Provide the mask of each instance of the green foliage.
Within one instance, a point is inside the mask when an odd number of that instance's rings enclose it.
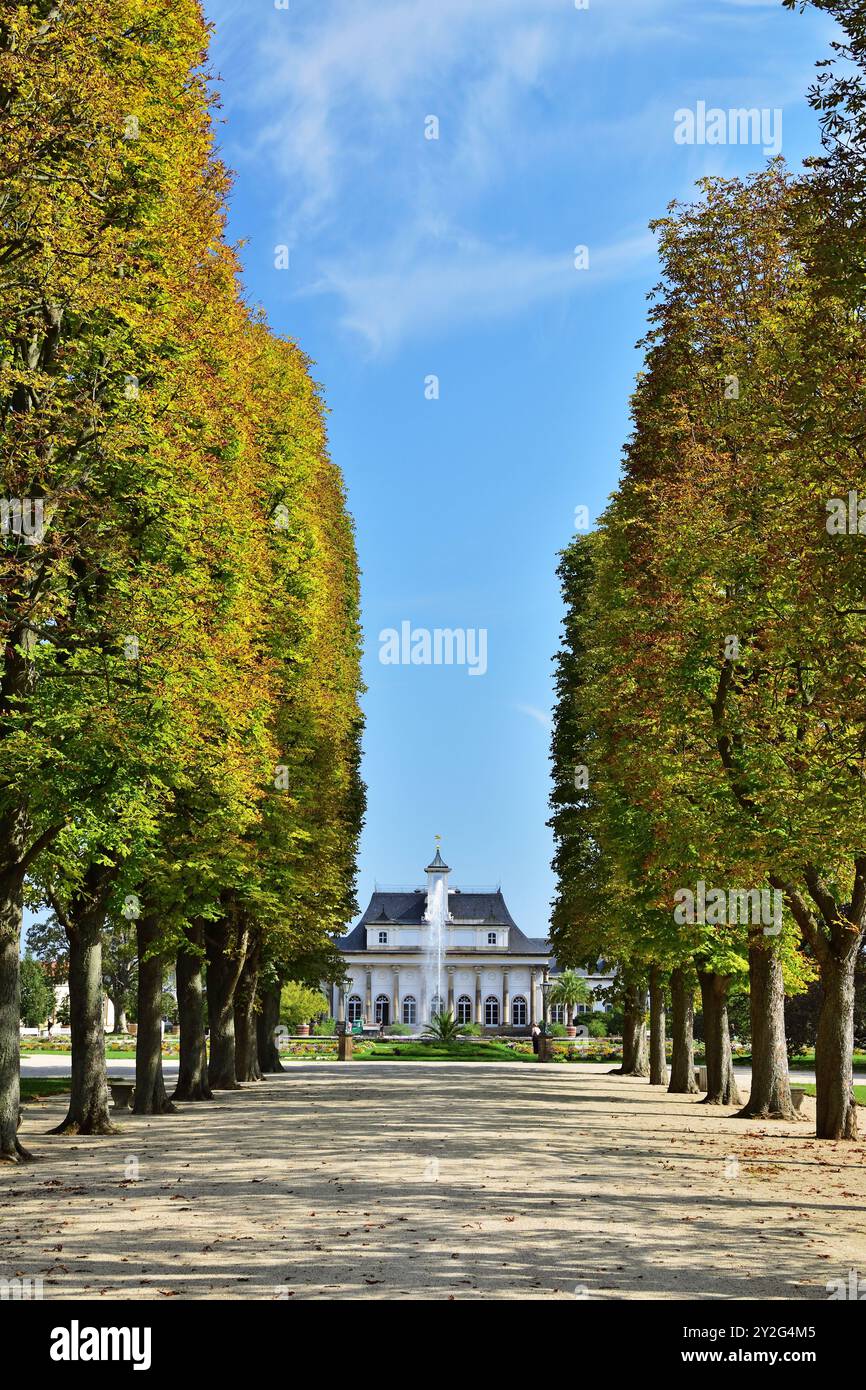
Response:
[[[589,1002],[591,997],[585,979],[572,969],[567,969],[554,979],[549,994],[549,1003],[554,1006],[566,1006],[570,1020],[575,1007],[580,1004],[585,1004]]]
[[[0,334],[0,495],[43,502],[48,525],[39,545],[14,535],[2,538],[0,870],[14,902],[26,876],[31,907],[50,907],[58,934],[104,941],[105,987],[120,1007],[135,987],[136,919],[124,909],[133,896],[160,930],[154,948],[168,959],[203,924],[225,925],[224,952],[262,960],[278,980],[338,979],[343,966],[333,941],[355,909],[355,859],[362,820],[359,583],[353,529],[339,472],[328,456],[324,406],[308,360],[294,343],[277,337],[244,300],[238,258],[225,239],[229,175],[215,155],[206,52],[209,31],[197,0],[152,7],[146,0],[83,0],[74,6],[17,6],[0,21],[0,173],[4,202],[0,255],[4,268]],[[13,1095],[15,1039],[0,1042],[2,1095]],[[11,938],[20,930],[15,907],[4,918]]]
[[[464,1026],[458,1024],[451,1011],[446,1010],[432,1016],[430,1023],[424,1030],[424,1034],[442,1042],[449,1042],[458,1038],[464,1032]]]
[[[44,967],[38,962],[28,955],[20,963],[20,1017],[23,1024],[30,1028],[38,1028],[45,1024],[52,1016],[54,1009],[54,992],[47,980]]]
[[[308,1024],[319,1015],[327,1012],[328,1002],[326,998],[320,991],[314,990],[299,982],[290,980],[283,985],[280,997],[280,1021],[294,1034],[299,1026]]]

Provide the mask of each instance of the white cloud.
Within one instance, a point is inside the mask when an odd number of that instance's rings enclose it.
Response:
[[[232,0],[209,0],[208,9],[227,52],[256,54],[243,62],[251,77],[244,92],[227,92],[228,107],[238,103],[254,110],[259,118],[258,138],[245,148],[230,147],[233,160],[262,160],[292,191],[285,214],[292,241],[326,223],[347,180],[389,158],[389,144],[411,125],[419,132],[426,110],[417,105],[434,92],[449,131],[448,180],[458,200],[467,183],[488,179],[513,158],[515,144],[528,145],[531,132],[515,118],[522,95],[541,86],[552,71],[587,71],[594,54],[678,37],[670,15],[671,6],[685,0],[629,0],[579,13],[565,0],[339,0],[269,15],[258,44],[251,42],[249,15]]]
[[[519,712],[527,716],[546,730],[552,729],[552,717],[550,712],[542,710],[532,706],[518,704],[516,707]]]
[[[431,336],[471,322],[490,321],[513,315],[542,302],[586,291],[628,273],[646,262],[655,254],[655,241],[648,232],[599,249],[590,248],[590,268],[585,271],[575,270],[571,247],[549,252],[494,246],[466,235],[425,239],[414,233],[401,243],[367,255],[362,266],[335,261],[324,266],[321,278],[304,293],[336,295],[341,304],[340,322],[344,328],[361,336],[373,354],[389,353],[402,340],[416,335]]]

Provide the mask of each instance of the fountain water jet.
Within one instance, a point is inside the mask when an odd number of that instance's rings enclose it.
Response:
[[[443,991],[443,967],[446,950],[446,924],[449,916],[448,899],[448,881],[449,867],[442,859],[438,844],[433,862],[427,866],[427,896],[425,916],[428,932],[425,956],[424,975],[426,991],[427,1017],[425,1021],[429,1022],[434,1012],[443,1012],[446,1006]],[[438,1009],[434,1004],[438,997],[439,1002]]]

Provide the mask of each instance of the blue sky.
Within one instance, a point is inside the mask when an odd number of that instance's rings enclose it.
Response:
[[[545,932],[553,884],[547,814],[551,659],[558,642],[557,553],[574,535],[575,507],[599,513],[616,482],[648,293],[658,274],[648,223],[705,174],[741,175],[764,164],[760,145],[677,145],[674,113],[697,106],[783,110],[783,155],[795,166],[818,147],[816,121],[805,100],[815,60],[827,54],[834,27],[820,14],[793,15],[776,0],[591,0],[586,10],[567,0],[288,0],[204,0],[215,29],[211,63],[221,83],[220,152],[236,173],[229,235],[243,241],[246,289],[278,332],[292,335],[312,358],[329,407],[332,454],[346,477],[363,573],[367,731],[364,768],[370,800],[358,879],[362,906],[375,883],[418,886],[438,833],[458,886],[501,884],[518,923],[533,935]],[[379,632],[408,620],[414,627],[488,630],[488,671],[477,678],[461,667],[381,665]],[[589,247],[589,270],[575,269],[574,250]],[[425,379],[439,377],[439,399],[425,399]],[[277,246],[289,247],[289,269],[275,269]],[[439,140],[424,138],[429,116],[439,118]]]

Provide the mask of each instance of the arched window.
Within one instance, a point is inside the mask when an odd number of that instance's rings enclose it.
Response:
[[[499,999],[495,996],[488,996],[485,1001],[485,1026],[498,1026],[500,1008]]]
[[[527,1022],[527,1002],[524,996],[515,996],[512,1001],[511,1012],[512,1010],[512,1025],[516,1027],[525,1027]]]
[[[363,1013],[362,999],[357,995],[351,995],[347,1002],[347,1018],[349,1023],[353,1023],[361,1020]]]
[[[440,994],[434,994],[432,998],[431,1007],[431,1017],[444,1013],[445,1009],[445,1002]]]
[[[402,1002],[402,1020],[404,1024],[413,1026],[417,1024],[417,1002],[415,997],[411,995],[406,995]]]
[[[375,1004],[375,1022],[387,1025],[390,1021],[390,1000],[388,995],[381,994],[376,997]]]
[[[457,1009],[456,1020],[458,1024],[468,1024],[472,1022],[472,1002],[469,996],[463,995],[457,999]]]
[[[551,1022],[562,1024],[566,1022],[566,1006],[561,1004],[551,1006],[550,1012]]]

